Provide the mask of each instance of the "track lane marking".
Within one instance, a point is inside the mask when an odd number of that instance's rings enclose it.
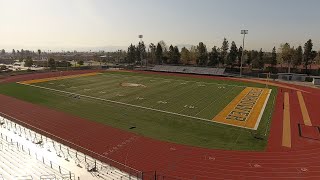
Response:
[[[308,126],[312,126],[311,120],[306,106],[303,96],[301,92],[302,91],[297,91],[297,94],[298,98],[301,111],[303,118],[304,124]]]
[[[289,96],[288,92],[285,92],[284,95],[284,101],[283,118],[283,125],[282,142],[282,146],[286,147],[291,148],[291,132],[290,115],[290,107]]]

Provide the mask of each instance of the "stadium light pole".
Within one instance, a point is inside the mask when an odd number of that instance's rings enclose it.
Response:
[[[248,34],[248,30],[241,30],[241,34],[243,34],[243,40],[242,53],[241,58],[240,73],[240,77],[242,77],[242,73],[243,63],[244,49],[245,35]]]

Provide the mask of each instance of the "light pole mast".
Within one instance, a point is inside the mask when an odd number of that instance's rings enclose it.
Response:
[[[241,34],[243,34],[243,40],[242,53],[241,58],[240,73],[240,77],[242,77],[242,73],[243,63],[244,49],[245,35],[248,34],[248,30],[241,30]]]

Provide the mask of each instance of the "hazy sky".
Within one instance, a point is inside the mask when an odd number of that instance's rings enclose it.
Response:
[[[246,39],[246,48],[257,49],[261,47],[267,51],[271,50],[273,46],[277,46],[281,43],[288,42],[294,46],[303,45],[309,38],[313,39],[316,51],[320,49],[320,0],[0,0],[0,47],[11,51],[12,48],[19,49],[48,49],[59,51],[66,49],[93,49],[112,46],[127,46],[131,43],[137,44],[139,34],[143,34],[145,43],[156,42],[163,40],[168,44],[197,44],[202,40],[210,49],[214,45],[220,46],[225,36],[230,42],[234,40],[238,46],[242,43],[241,29],[249,29],[249,34]]]

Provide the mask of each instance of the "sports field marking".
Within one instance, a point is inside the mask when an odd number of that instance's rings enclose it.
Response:
[[[308,126],[312,126],[311,120],[309,115],[308,112],[303,96],[301,92],[302,91],[297,91],[297,95],[298,97],[299,103],[303,118],[304,124]]]
[[[35,79],[31,80],[23,81],[19,83],[26,84],[31,84],[45,82],[57,80],[67,79],[74,78],[83,77],[90,76],[94,76],[102,73],[83,73],[85,74],[70,75],[64,76],[60,76],[48,78]]]
[[[218,102],[219,98],[223,97],[228,93],[232,91],[236,86],[235,86],[231,88],[230,88],[222,94],[221,95],[221,96],[210,103],[204,108],[195,115],[197,115],[201,113],[203,111],[210,107],[212,107],[212,103],[213,105],[217,100]]]
[[[236,97],[219,113],[213,118],[213,121],[223,122],[224,123],[238,126],[256,130],[257,129],[269,98],[272,89],[247,87]]]
[[[35,85],[31,84],[26,84],[19,82],[17,83],[19,84],[42,89],[63,93],[75,96],[83,97],[92,99],[97,100],[113,103],[122,105],[127,106],[143,109],[159,112],[167,114],[175,115],[179,116],[193,119],[220,124],[229,125],[230,127],[230,124],[228,124],[223,122],[211,121],[213,120],[203,118],[186,115],[172,112],[162,110],[158,109],[151,108],[137,105],[125,103],[117,101],[110,100],[96,97],[74,93],[66,91],[49,88]],[[249,129],[251,129],[251,128],[234,125],[231,125],[232,126]]]
[[[289,96],[288,92],[285,92],[284,95],[284,104],[283,121],[283,127],[282,142],[282,146],[286,147],[291,148],[291,132],[290,115],[290,107]]]
[[[166,80],[174,81],[178,81],[186,83],[191,82],[197,83],[201,83],[211,85],[209,84],[216,85],[221,85],[221,88],[225,88],[224,86],[241,87],[248,87],[246,86],[231,84],[215,83],[211,83],[199,81],[189,81],[181,79],[174,79],[164,78],[156,77],[152,77],[150,81],[152,80],[156,81],[157,79]],[[111,74],[113,75],[107,74],[102,74],[102,76],[108,76],[108,77],[112,76],[117,77],[121,76],[128,77],[128,78],[131,77],[135,77],[150,78],[150,77],[141,76],[137,75],[133,76],[125,75],[116,74],[118,75]]]

